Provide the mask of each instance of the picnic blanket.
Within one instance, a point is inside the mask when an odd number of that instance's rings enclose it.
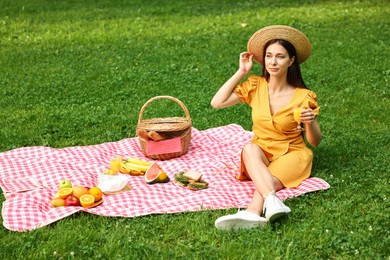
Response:
[[[6,198],[2,206],[2,216],[4,228],[15,231],[27,231],[42,227],[75,213],[81,211],[103,216],[111,216],[134,217],[152,214],[161,214],[215,209],[242,208],[246,207],[252,196],[255,187],[251,181],[242,182],[235,179],[239,166],[240,152],[245,143],[249,142],[252,137],[252,132],[244,130],[240,125],[232,124],[200,131],[192,127],[192,138],[188,153],[178,158],[157,162],[172,180],[177,173],[190,169],[200,172],[209,184],[208,189],[193,191],[182,187],[173,182],[149,185],[145,182],[143,176],[136,176],[126,175],[132,188],[131,190],[113,195],[104,195],[102,204],[94,208],[68,207],[53,208],[50,202],[58,188],[58,183],[64,179],[69,179],[73,184],[88,187],[96,186],[98,175],[109,167],[109,160],[117,156],[121,156],[125,158],[134,157],[152,162],[153,160],[146,158],[140,148],[138,138],[129,138],[114,142],[110,142],[88,146],[77,146],[58,149],[41,146],[20,148],[0,153],[0,185]],[[303,182],[300,186],[294,189],[287,188],[277,192],[277,196],[283,200],[309,192],[326,189],[330,187],[327,182],[319,178],[311,177]]]

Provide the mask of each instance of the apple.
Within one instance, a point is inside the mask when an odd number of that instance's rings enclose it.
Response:
[[[65,200],[61,198],[57,197],[59,198],[56,198],[52,199],[51,203],[53,207],[60,207],[65,206]]]
[[[78,198],[75,196],[72,195],[68,196],[65,200],[65,206],[80,206],[80,202]]]
[[[70,187],[68,188],[72,188],[72,184],[69,180],[65,179],[66,180],[62,180],[59,184],[59,187],[60,189]]]

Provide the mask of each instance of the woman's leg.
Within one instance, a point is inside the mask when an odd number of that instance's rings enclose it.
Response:
[[[248,144],[243,148],[242,155],[242,159],[245,166],[247,172],[255,185],[256,189],[261,195],[265,196],[271,192],[275,191],[274,182],[273,178],[268,168],[269,161],[260,147],[254,144]]]
[[[263,207],[266,196],[284,188],[283,184],[276,178],[272,176],[268,168],[269,162],[263,151],[257,145],[253,144],[249,144],[244,147],[242,154],[242,161],[245,165],[246,170],[256,187],[253,197],[247,208],[248,211],[255,213],[262,216],[263,211]],[[277,209],[276,212],[283,211],[282,209]]]
[[[253,228],[265,225],[268,220],[271,221],[287,213],[290,209],[283,204],[280,200],[273,195],[269,196],[265,199],[267,195],[272,194],[276,191],[282,189],[283,187],[282,183],[276,178],[272,176],[268,168],[270,163],[262,150],[256,144],[247,144],[242,151],[242,165],[246,170],[255,185],[256,188],[252,199],[246,210],[230,215],[220,217],[215,221],[215,225],[218,229],[231,230],[229,229]],[[266,206],[266,218],[262,217],[264,203]]]
[[[247,208],[248,211],[255,213],[261,216],[263,212],[264,199],[263,195],[262,195],[255,189],[252,199]],[[277,178],[273,177],[275,190],[276,191],[283,189],[284,187],[283,185]]]

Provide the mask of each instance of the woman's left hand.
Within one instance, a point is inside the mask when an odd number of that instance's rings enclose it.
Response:
[[[313,110],[309,108],[310,109],[303,109],[301,113],[301,121],[304,125],[305,131],[305,136],[307,140],[310,144],[311,145],[315,147],[316,146],[320,143],[321,139],[321,133],[320,128],[314,114]]]
[[[301,121],[304,124],[312,124],[315,120],[315,116],[313,110],[309,108],[310,109],[303,109],[300,115]]]

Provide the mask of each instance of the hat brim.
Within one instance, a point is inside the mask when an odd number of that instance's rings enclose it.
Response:
[[[276,39],[280,39],[285,40],[289,42],[295,47],[297,54],[297,59],[299,63],[304,63],[310,55],[312,47],[310,42],[308,38],[305,34],[298,30],[292,27],[283,25],[274,25],[272,26],[264,27],[253,34],[249,40],[247,46],[248,52],[253,55],[254,60],[261,64],[263,63],[263,59],[264,47],[270,40]]]

